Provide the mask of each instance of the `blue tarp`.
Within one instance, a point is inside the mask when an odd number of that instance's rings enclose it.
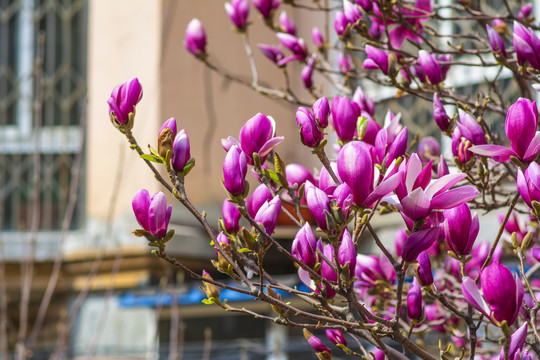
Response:
[[[118,298],[119,306],[122,307],[148,307],[171,306],[173,300],[172,294],[159,292],[153,295],[141,295],[131,292],[126,292],[124,295]],[[196,285],[190,289],[188,293],[177,296],[176,297],[177,304],[186,305],[200,304],[203,299],[207,297],[205,295]],[[239,293],[232,290],[225,289],[220,291],[220,300],[224,301],[226,298],[228,302],[236,301],[246,301],[256,299],[252,296]],[[281,290],[275,290],[276,293],[281,295],[282,298],[292,297],[292,295],[285,291]],[[296,289],[309,293],[309,289],[304,284],[298,284]]]

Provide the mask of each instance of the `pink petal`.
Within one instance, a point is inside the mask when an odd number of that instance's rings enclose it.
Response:
[[[476,284],[475,281],[470,278],[465,276],[462,281],[462,292],[467,302],[473,307],[479,311],[489,318],[490,310],[487,304],[480,293]]]
[[[393,191],[403,180],[404,174],[401,172],[399,172],[382,181],[365,200],[363,204],[364,206],[369,207],[377,200],[383,197]]]
[[[450,190],[434,197],[431,202],[431,209],[449,209],[469,201],[475,198],[479,193],[479,192],[475,187],[468,185],[454,189]]]
[[[467,174],[460,173],[456,174],[449,174],[442,177],[434,181],[427,187],[425,191],[427,196],[431,199],[436,195],[445,191],[449,189],[460,181],[467,176],[465,175]]]
[[[508,148],[502,146],[496,145],[480,145],[474,146],[468,150],[478,155],[492,157],[495,161],[500,162],[506,162],[510,160],[510,156],[518,157],[518,155],[512,150]]]
[[[525,161],[530,161],[534,160],[534,159],[540,151],[540,132],[537,132],[535,136],[530,143],[523,157],[524,162]]]
[[[264,157],[268,155],[272,149],[284,140],[284,137],[276,137],[269,139],[261,148],[258,153],[259,157]]]
[[[430,209],[430,199],[426,195],[423,189],[417,188],[412,192],[401,200],[401,204],[403,208],[403,211],[407,217],[408,217],[412,220],[416,220],[421,219],[426,217]]]

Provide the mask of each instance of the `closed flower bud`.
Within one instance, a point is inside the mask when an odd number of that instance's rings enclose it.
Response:
[[[172,166],[177,172],[182,171],[190,159],[191,159],[189,138],[183,128],[176,136],[173,143],[172,155],[171,160]]]
[[[335,97],[332,101],[331,114],[332,112],[332,124],[339,138],[343,141],[351,141],[356,134],[356,128],[357,120],[360,115],[360,109],[357,103],[349,100],[347,97]]]
[[[336,345],[342,345],[346,347],[348,346],[348,344],[343,334],[340,330],[334,329],[326,329],[326,334],[329,340]]]
[[[314,118],[309,109],[303,107],[299,107],[296,113],[296,121],[300,131],[300,138],[303,144],[311,148],[317,146],[323,137],[322,132],[316,123]]]
[[[328,230],[326,219],[326,215],[325,211],[330,212],[330,200],[326,193],[318,188],[309,181],[306,181],[305,186],[305,195],[307,204],[310,211],[313,215],[316,221],[318,226],[324,231]]]
[[[356,265],[356,249],[353,242],[350,233],[345,228],[341,238],[341,243],[338,250],[338,259],[341,266],[344,266],[348,264],[349,274],[349,278],[353,278]]]
[[[249,198],[247,199],[246,204],[247,210],[249,215],[253,218],[260,208],[265,202],[269,201],[273,198],[271,193],[265,184],[260,184],[253,192]]]
[[[313,85],[313,80],[312,80],[314,65],[315,60],[313,56],[308,60],[308,64],[302,69],[301,73],[301,77],[303,82],[306,89],[310,89]]]
[[[150,197],[149,192],[145,189],[141,189],[134,197],[132,201],[132,206],[136,219],[143,229],[151,233],[157,237],[162,238],[166,235],[168,226],[172,211],[172,206],[167,206],[166,196],[161,192],[159,192]]]
[[[328,124],[328,118],[330,114],[330,106],[327,97],[322,97],[315,102],[312,107],[312,111],[316,121],[321,129],[327,128]]]
[[[265,162],[266,157],[271,150],[285,138],[281,137],[275,137],[275,121],[261,113],[259,113],[247,121],[241,129],[239,138],[242,150],[247,158],[248,164],[253,164],[253,153],[257,153],[260,158],[261,164]]]
[[[340,53],[338,59],[338,66],[340,69],[341,73],[345,75],[349,73],[352,69],[352,58],[350,54],[345,55],[342,53]]]
[[[165,158],[168,150],[172,153],[173,145],[173,141],[175,137],[177,132],[176,119],[172,117],[164,123],[160,129],[158,136],[158,152],[161,157]]]
[[[234,233],[238,232],[239,228],[239,221],[241,217],[241,214],[234,204],[229,201],[225,199],[222,206],[222,210],[223,220],[225,225],[225,229],[230,233]]]
[[[297,185],[297,189],[307,181],[315,183],[314,177],[308,169],[303,166],[299,164],[288,164],[285,169],[286,177],[290,187]]]
[[[274,10],[281,4],[281,0],[253,0],[253,4],[256,9],[260,12],[264,19],[269,19],[271,15],[273,10]]]
[[[529,99],[519,98],[508,110],[505,123],[505,131],[508,138],[511,142],[511,148],[518,155],[516,156],[526,162],[534,160],[540,150],[540,136],[537,132],[538,118],[538,113],[536,101],[532,102]]]
[[[268,235],[271,235],[275,228],[277,223],[277,219],[279,214],[281,210],[281,200],[279,196],[275,196],[270,202],[265,202],[259,209],[254,218],[256,222],[263,224],[265,230]]]
[[[316,249],[317,245],[317,241],[313,232],[310,225],[307,222],[297,233],[293,241],[291,251],[292,255],[297,259],[302,262],[307,266],[312,267],[316,264],[317,260]]]
[[[214,298],[219,300],[219,289],[213,284],[209,282],[205,281],[203,281],[205,288],[205,293],[208,298]],[[210,274],[204,270],[203,269],[203,273],[202,277],[206,279],[213,280]]]
[[[249,4],[248,0],[231,0],[231,3],[225,3],[225,9],[229,17],[237,29],[243,30],[246,24],[249,13]]]
[[[500,35],[490,26],[486,24],[486,28],[488,37],[493,53],[503,57],[506,58],[507,56],[506,49],[504,41]]]
[[[361,17],[361,12],[358,6],[357,5],[352,3],[347,0],[343,0],[343,11],[349,23],[353,24],[357,22]]]
[[[137,78],[134,78],[127,82],[116,86],[113,90],[107,102],[109,106],[109,114],[111,119],[116,126],[123,126],[127,125],[131,128],[134,124],[129,124],[129,114],[131,113],[135,114],[135,107],[141,99],[143,94],[142,87]]]
[[[437,94],[434,94],[433,101],[433,112],[434,118],[437,124],[442,131],[446,131],[449,129],[450,123],[450,119],[445,110]]]
[[[514,277],[508,268],[496,262],[493,262],[481,272],[480,281],[483,297],[480,293],[473,279],[464,276],[462,282],[462,291],[465,298],[470,305],[481,312],[495,324],[500,326],[503,321],[507,322],[508,326],[512,326],[517,318],[521,307],[524,294],[524,290],[521,281],[517,275]]]
[[[296,28],[294,24],[290,18],[285,11],[282,11],[279,16],[278,21],[279,26],[282,31],[291,35],[296,35]]]
[[[278,47],[269,45],[262,44],[258,44],[258,46],[262,53],[269,59],[273,62],[277,64],[284,58],[284,56],[282,52]]]
[[[315,351],[317,353],[325,353],[329,355],[328,359],[331,359],[331,355],[332,351],[325,345],[322,342],[319,338],[315,336],[306,329],[304,327],[304,335],[310,345]]]
[[[298,56],[300,60],[301,59],[305,59],[307,55],[307,49],[304,40],[293,35],[286,33],[278,33],[277,36],[280,41],[282,45],[289,49],[293,54]]]
[[[322,35],[320,31],[317,27],[314,27],[312,30],[312,39],[314,44],[318,49],[322,49],[324,46],[324,40]]]
[[[370,45],[366,45],[365,50],[367,57],[363,64],[363,69],[369,69],[373,70],[380,69],[385,75],[389,75],[389,55],[384,51],[374,47]]]
[[[432,54],[431,54],[424,50],[419,50],[418,55],[418,61],[425,73],[431,84],[436,85],[443,81],[443,74],[439,63],[436,57]]]
[[[422,251],[417,258],[418,262],[418,268],[417,266],[416,271],[418,278],[418,282],[423,286],[428,286],[432,284],[434,280],[432,271],[431,262],[429,257],[426,251]]]
[[[421,289],[415,277],[412,282],[412,283],[407,294],[407,315],[409,319],[413,320],[417,320],[421,318],[422,314],[422,294]]]
[[[521,352],[525,343],[527,336],[528,325],[525,321],[524,324],[513,333],[510,337],[510,341],[508,355],[508,360],[526,360],[525,356],[521,357]],[[504,349],[503,345],[500,352],[499,360],[504,360],[505,358]],[[527,358],[530,359],[530,356]]]
[[[247,171],[247,162],[245,154],[234,144],[228,151],[223,163],[224,185],[228,192],[233,195],[240,195],[244,193],[245,189],[245,178]]]
[[[206,56],[206,52],[205,48],[207,43],[205,30],[200,20],[195,18],[191,20],[186,29],[185,42],[185,46],[188,51],[192,53],[195,57],[199,58],[203,58]]]
[[[445,222],[444,225],[444,231],[447,244],[450,249],[457,255],[468,255],[471,251],[479,231],[479,221],[477,213],[473,218],[469,206],[465,203],[452,208],[444,211]]]
[[[339,11],[337,11],[334,23],[334,28],[338,36],[347,36],[349,28],[349,22],[347,18],[343,12]]]

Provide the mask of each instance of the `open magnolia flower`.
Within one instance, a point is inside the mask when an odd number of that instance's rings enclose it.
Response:
[[[532,102],[529,99],[519,98],[508,110],[505,123],[505,131],[507,136],[511,143],[511,148],[498,145],[481,145],[472,147],[469,150],[479,155],[488,156],[499,162],[505,162],[509,161],[511,156],[515,157],[525,162],[529,162],[535,159],[540,151],[540,133],[537,129],[538,121],[538,111],[536,105],[536,101]]]
[[[524,295],[524,289],[520,278],[516,275],[514,277],[508,268],[498,263],[494,262],[485,268],[482,272],[480,278],[480,282],[483,295],[480,292],[474,280],[468,277],[463,277],[462,287],[462,291],[465,298],[469,304],[490,319],[495,325],[500,326],[503,321],[507,322],[509,326],[513,325],[516,320],[519,313]]]
[[[450,189],[467,176],[463,173],[445,175],[438,179],[431,180],[431,160],[423,169],[422,162],[416,153],[413,153],[406,165],[402,163],[399,170],[405,172],[405,182],[400,182],[395,190],[396,195],[384,199],[399,209],[404,216],[414,221],[424,219],[434,210],[450,209],[473,199],[477,196],[479,192],[475,187],[468,185]]]

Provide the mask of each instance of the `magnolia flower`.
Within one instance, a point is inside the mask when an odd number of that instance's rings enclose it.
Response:
[[[347,347],[348,344],[343,334],[340,330],[334,329],[326,329],[326,334],[329,340],[336,345],[342,345],[346,347]]]
[[[511,149],[497,145],[483,145],[473,147],[469,150],[480,155],[492,157],[495,161],[502,162],[510,161],[511,155],[525,162],[533,161],[540,151],[540,132],[536,130],[538,123],[538,111],[536,105],[536,101],[532,102],[529,99],[519,98],[508,110],[505,123],[505,131],[507,136],[511,143]]]
[[[513,325],[517,317],[522,304],[524,293],[523,285],[520,279],[517,275],[514,277],[508,268],[498,263],[494,262],[482,270],[480,281],[483,297],[478,289],[474,280],[468,277],[463,277],[462,288],[463,294],[468,303],[487,317],[496,325],[500,326],[503,321],[507,321],[509,327]]]
[[[514,28],[513,43],[519,65],[524,65],[527,61],[530,66],[536,69],[540,69],[540,40],[535,34],[533,30],[524,26],[518,22],[514,20]]]
[[[520,194],[529,207],[532,208],[532,201],[540,201],[540,165],[535,162],[531,162],[524,172],[518,167],[517,180],[517,188]]]
[[[386,75],[388,75],[389,65],[389,55],[384,51],[374,47],[370,45],[366,45],[365,50],[367,57],[363,64],[363,69],[370,69],[374,70],[379,69]]]
[[[135,216],[138,222],[143,229],[151,233],[157,237],[162,238],[166,235],[168,226],[172,211],[172,205],[167,207],[167,203],[165,195],[161,192],[155,193],[151,198],[147,189],[141,189],[134,197],[132,201],[132,205]]]
[[[390,166],[385,177],[381,180],[379,176],[378,168],[375,167],[372,160],[373,154],[368,145],[362,142],[354,141],[346,144],[341,150],[338,157],[337,165],[340,178],[350,187],[353,197],[353,203],[359,206],[370,207],[375,202],[393,191],[403,179],[403,173],[400,171],[396,172],[393,165]]]
[[[272,117],[268,117],[260,113],[259,113],[246,122],[240,131],[239,139],[241,148],[247,158],[248,164],[253,164],[253,154],[257,153],[262,164],[272,149],[284,140],[284,137],[275,137],[275,122]]]
[[[384,198],[394,205],[408,218],[414,221],[426,218],[433,210],[442,209],[449,209],[464,203],[476,197],[479,192],[475,187],[468,185],[450,189],[466,176],[464,173],[454,174],[450,174],[435,180],[431,180],[431,161],[422,169],[422,162],[416,153],[413,153],[406,165],[402,163],[400,167],[405,173],[405,181],[399,183],[396,189],[396,197]]]

